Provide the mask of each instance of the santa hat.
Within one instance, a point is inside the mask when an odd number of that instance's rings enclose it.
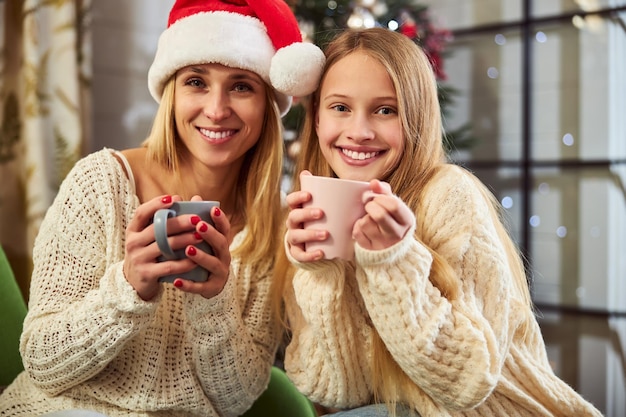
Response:
[[[296,18],[284,0],[176,0],[169,14],[168,27],[160,36],[154,61],[148,72],[149,90],[154,99],[159,103],[165,82],[179,69],[192,64],[217,63],[231,67],[253,71],[276,90],[277,102],[282,115],[286,114],[291,105],[292,96],[304,96],[313,92],[318,84],[325,59],[321,50],[315,44],[303,42]]]

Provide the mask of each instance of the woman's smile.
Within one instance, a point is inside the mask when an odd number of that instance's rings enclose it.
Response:
[[[199,132],[211,143],[223,143],[227,141],[234,136],[237,132],[237,130],[230,129],[228,130],[215,130],[203,128],[198,128]]]

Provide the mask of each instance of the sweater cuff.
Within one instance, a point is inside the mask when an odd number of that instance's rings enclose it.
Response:
[[[289,261],[296,267],[303,270],[314,272],[321,272],[329,268],[339,268],[342,261],[340,259],[328,260],[325,259],[317,261],[309,262],[300,262],[291,256],[289,244],[288,245],[286,233],[284,239],[284,247],[286,255]]]
[[[196,294],[186,294],[185,299],[187,315],[192,323],[201,331],[211,332],[211,328],[220,327],[225,323],[229,323],[232,321],[231,316],[236,316],[237,305],[236,284],[235,286],[236,277],[231,273],[224,287],[220,293],[212,298],[208,299]]]
[[[341,303],[344,291],[346,276],[346,263],[336,262],[328,265],[328,267],[317,272],[313,272],[301,270],[296,271],[292,283],[295,299],[305,317],[307,317],[307,321],[324,321]]]
[[[371,250],[363,248],[357,242],[355,245],[355,258],[358,264],[364,267],[373,266],[380,264],[391,264],[395,262],[400,258],[406,256],[415,240],[414,234],[416,226],[414,224],[406,233],[402,240],[391,246],[385,249],[379,250]]]
[[[145,301],[140,297],[132,286],[126,279],[123,270],[123,262],[118,262],[110,267],[110,268],[101,280],[100,287],[104,298],[104,302],[107,307],[125,313],[140,315],[147,315],[152,314],[156,309],[162,296],[162,291],[150,301]]]

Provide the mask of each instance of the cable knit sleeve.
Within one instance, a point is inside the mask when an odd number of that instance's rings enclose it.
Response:
[[[383,251],[369,251],[357,246],[356,250],[358,283],[371,319],[393,357],[404,371],[427,395],[447,409],[457,410],[475,407],[487,398],[496,386],[514,329],[508,321],[513,283],[505,253],[488,210],[488,204],[472,181],[457,167],[450,167],[437,176],[426,192],[417,221],[433,246],[451,265],[461,283],[461,291],[457,300],[449,301],[429,280],[432,258],[428,250],[411,235],[398,244]]]
[[[292,331],[292,339],[286,350],[285,367],[289,375],[301,392],[316,402],[333,407],[352,407],[367,403],[370,398],[368,359],[369,328],[365,323],[365,311],[354,280],[347,277],[354,275],[349,273],[350,265],[343,261],[335,260],[301,264],[290,258],[292,262],[299,266],[293,280],[293,286],[288,288],[285,295],[286,307]]]
[[[20,348],[25,367],[34,383],[49,394],[55,395],[92,377],[104,368],[124,346],[127,340],[147,326],[158,302],[143,302],[124,278],[121,262],[112,262],[118,255],[115,248],[108,245],[106,237],[123,241],[125,227],[119,227],[111,220],[117,217],[124,219],[128,217],[126,205],[115,203],[132,201],[133,196],[121,170],[111,170],[111,164],[105,161],[100,153],[79,161],[67,177],[43,220],[34,248],[34,266],[28,312],[24,325]]]

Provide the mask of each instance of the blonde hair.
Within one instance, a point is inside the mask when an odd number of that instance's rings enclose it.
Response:
[[[298,173],[306,168],[315,175],[336,176],[322,154],[315,128],[315,119],[321,86],[329,69],[338,61],[356,51],[366,53],[386,68],[397,93],[399,116],[404,138],[403,156],[396,167],[379,178],[389,183],[394,193],[402,199],[414,212],[418,212],[422,193],[431,179],[447,162],[442,138],[443,132],[436,80],[430,63],[424,52],[406,36],[386,29],[347,29],[329,43],[325,51],[327,59],[320,85],[307,103],[305,120],[301,134],[302,146],[294,174],[294,188],[299,189]],[[406,375],[394,360],[377,332],[373,328],[372,375],[372,401],[387,403],[391,414],[395,416],[395,407],[398,402],[413,404],[409,394],[419,389]],[[514,274],[517,293],[526,305],[531,305],[524,267],[517,249],[503,224],[495,198],[478,179],[468,173],[491,204],[491,213],[500,238],[505,245],[509,263]],[[443,296],[451,300],[457,298],[461,284],[460,280],[445,259],[436,252],[436,248],[431,248],[418,227],[414,237],[428,248],[433,258],[429,279],[441,292]],[[289,272],[282,259],[280,269],[288,281],[293,275],[293,270]],[[525,327],[529,326],[532,315],[526,319]]]
[[[245,258],[249,263],[264,262],[275,259],[275,254],[282,246],[282,241],[274,232],[281,227],[282,216],[280,190],[283,156],[282,124],[273,89],[266,85],[266,112],[259,140],[247,153],[239,177],[239,181],[236,187],[236,212],[242,218],[248,230],[242,245],[237,248],[233,254]],[[174,111],[175,75],[166,82],[149,137],[141,145],[147,147],[147,158],[152,162],[159,164],[176,176],[180,175],[178,168],[182,158],[184,145],[178,137],[175,125]],[[182,190],[182,180],[178,179]]]

